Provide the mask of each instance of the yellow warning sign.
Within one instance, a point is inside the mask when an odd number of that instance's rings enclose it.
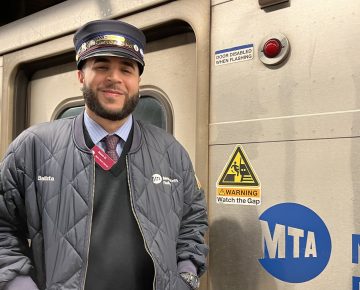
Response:
[[[251,205],[259,205],[261,202],[261,188],[259,180],[248,159],[241,145],[237,145],[222,172],[216,184],[217,190],[217,202],[220,203],[240,204]]]
[[[255,174],[240,145],[238,145],[235,149],[230,159],[224,169],[220,179],[219,179],[217,184],[220,186],[229,186],[227,185],[236,186],[259,186],[258,180]]]

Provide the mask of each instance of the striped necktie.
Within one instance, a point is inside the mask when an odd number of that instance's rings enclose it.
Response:
[[[107,135],[104,139],[106,147],[106,151],[105,151],[108,156],[116,162],[119,158],[119,157],[116,150],[117,145],[120,140],[120,137],[116,135]]]

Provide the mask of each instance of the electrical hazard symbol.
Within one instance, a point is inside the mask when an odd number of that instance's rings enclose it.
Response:
[[[248,159],[241,145],[237,145],[219,178],[216,185],[217,187],[217,203],[253,205],[258,205],[261,203],[260,184],[259,180]]]

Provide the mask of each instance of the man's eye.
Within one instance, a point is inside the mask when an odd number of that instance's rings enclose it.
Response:
[[[100,66],[95,66],[95,69],[98,70],[107,70],[108,67],[104,65],[98,65]]]
[[[133,72],[133,69],[129,67],[125,67],[121,70],[125,73],[130,74]]]

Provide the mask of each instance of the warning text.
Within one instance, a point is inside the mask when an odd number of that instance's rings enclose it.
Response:
[[[261,204],[261,200],[260,199],[252,198],[253,197],[244,198],[236,197],[238,198],[232,197],[227,197],[217,196],[216,199],[217,203],[224,204],[229,204],[254,205],[259,205]]]
[[[215,64],[216,66],[221,65],[253,59],[253,54],[254,56],[253,49],[253,44],[249,44],[247,45],[239,46],[231,48],[216,51],[215,54]]]
[[[217,194],[221,196],[234,197],[249,197],[247,196],[256,197],[260,197],[260,188],[232,188],[218,187],[217,190]]]

